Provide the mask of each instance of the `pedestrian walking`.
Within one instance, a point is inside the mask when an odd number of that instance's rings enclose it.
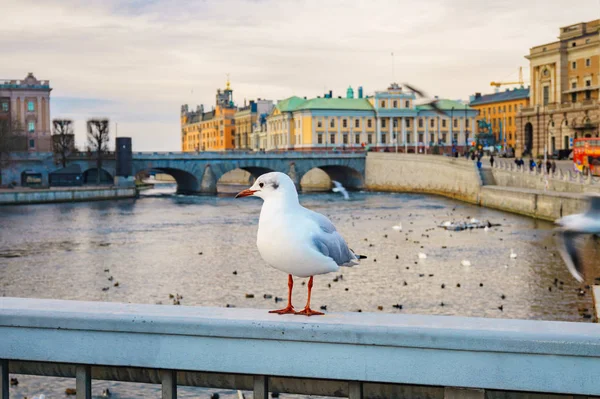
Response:
[[[536,164],[532,157],[529,162],[530,170],[530,171],[534,171],[536,167]]]
[[[491,167],[493,168],[494,161],[494,157],[493,154],[490,154],[490,161],[489,159]]]
[[[553,159],[551,163],[551,168],[552,174],[555,174],[556,170],[556,163]]]

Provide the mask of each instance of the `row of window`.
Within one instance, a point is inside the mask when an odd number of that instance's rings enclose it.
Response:
[[[27,111],[32,112],[36,111],[35,110],[35,104],[33,101],[29,101],[27,104]],[[9,108],[9,103],[7,102],[2,102],[0,105],[1,108],[0,108],[2,112],[8,112]]]
[[[590,67],[591,65],[591,60],[590,58],[586,58],[585,61],[585,67]],[[578,65],[577,61],[572,61],[571,65],[572,67],[572,69],[577,69],[577,65]]]
[[[584,83],[585,85],[585,87],[590,87],[592,84],[591,77],[590,79],[586,79]],[[576,80],[571,82],[571,87],[572,89],[576,89],[577,87],[577,82]]]
[[[397,100],[393,100],[392,102],[391,100],[392,108],[398,108],[398,106],[399,102]],[[386,108],[386,102],[385,100],[381,100],[380,103],[380,108]],[[405,108],[410,108],[410,101],[408,100],[407,99],[404,103]]]
[[[325,144],[329,144],[336,145],[336,134],[329,134],[329,141]],[[323,140],[326,136],[322,134],[317,134],[317,144],[324,144]],[[354,134],[354,144],[361,144],[361,138],[360,134]],[[345,134],[342,137],[342,144],[349,144],[349,135]],[[374,134],[367,134],[367,144],[373,144],[373,138]],[[387,143],[387,136],[384,132],[381,135],[381,143]],[[407,143],[412,143],[413,137],[409,132],[406,136]],[[448,137],[447,133],[442,133],[442,136],[440,142],[445,143]],[[424,139],[424,133],[418,133],[418,142],[422,143]],[[430,142],[435,142],[435,134],[431,132],[430,137]],[[458,135],[456,132],[453,136],[453,140],[458,143]],[[467,134],[465,141],[469,141],[469,137]],[[392,135],[392,140],[396,139],[395,135]],[[512,139],[512,134],[509,138]]]
[[[381,120],[381,128],[387,128],[387,119],[383,118]],[[411,119],[405,119],[405,126],[410,129],[411,126]],[[424,119],[419,117],[418,122],[418,126],[422,129]],[[455,118],[453,121],[453,127],[458,128],[459,119]],[[393,127],[398,127],[398,118],[393,118]],[[355,118],[355,128],[360,128],[360,120]],[[367,118],[367,127],[372,129],[372,120]],[[335,120],[331,118],[330,123],[330,127],[335,129]],[[342,123],[342,127],[347,129],[347,120],[343,118]],[[435,119],[431,118],[430,121],[430,126],[433,127],[435,126]],[[322,121],[317,121],[317,128],[323,128]],[[442,127],[446,127],[447,120],[442,118]],[[466,119],[466,127],[469,127],[469,119]]]
[[[500,125],[500,122],[504,120],[501,118],[495,119],[497,118],[493,118],[491,119],[492,125],[495,128]],[[511,117],[507,117],[506,120],[506,126],[512,126],[514,123],[513,118]]]
[[[502,106],[484,108],[483,111],[484,116],[487,115],[492,115],[498,113],[506,113],[508,109],[509,113],[513,112],[513,107],[510,103],[507,108],[506,104]],[[523,106],[524,105],[520,104],[518,106],[518,110],[520,110]],[[515,112],[517,111],[517,107],[515,104],[514,110]]]
[[[584,99],[586,100],[590,100],[592,99],[591,92],[590,90],[586,90],[584,93]],[[578,97],[577,93],[571,93],[571,102],[575,103],[578,101]]]

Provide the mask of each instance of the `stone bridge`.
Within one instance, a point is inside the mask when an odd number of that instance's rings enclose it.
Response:
[[[321,169],[333,180],[339,181],[346,187],[352,189],[362,188],[364,184],[366,157],[364,153],[293,152],[279,153],[239,153],[235,152],[221,153],[158,153],[134,152],[132,166],[134,175],[147,171],[158,171],[174,176],[180,193],[216,193],[218,180],[226,173],[236,169],[245,170],[255,177],[267,172],[276,171],[288,174],[298,187],[302,178],[306,173],[315,168]],[[41,173],[43,182],[48,185],[48,174],[57,169],[51,154],[36,154],[27,156],[15,157],[9,168],[3,171],[4,182],[15,181],[20,183],[20,174],[26,170]],[[91,171],[96,172],[95,161],[83,153],[81,156],[71,158],[68,164],[79,164],[84,176]],[[113,156],[103,162],[102,171],[114,178],[116,170],[116,162]]]

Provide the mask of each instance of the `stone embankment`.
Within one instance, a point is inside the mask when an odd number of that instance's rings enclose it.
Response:
[[[4,189],[0,190],[0,205],[10,205],[33,204],[47,203],[70,202],[93,201],[117,199],[129,198],[133,198],[137,196],[137,191],[135,187],[88,187],[74,188],[71,187],[67,188],[31,189],[22,188],[14,189]]]
[[[366,185],[369,190],[436,194],[457,199],[470,203],[520,214],[546,220],[553,221],[565,215],[582,212],[587,206],[587,200],[584,193],[600,192],[600,182],[595,178],[576,175],[559,171],[554,175],[547,177],[539,173],[512,169],[506,161],[499,162],[493,169],[478,170],[474,162],[461,158],[454,158],[439,156],[387,153],[369,153],[367,157],[366,170]]]

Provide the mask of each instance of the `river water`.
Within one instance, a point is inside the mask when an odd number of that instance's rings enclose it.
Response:
[[[173,194],[174,186],[145,191],[140,199],[84,203],[0,207],[0,296],[124,302],[174,305],[170,295],[182,294],[181,306],[229,306],[274,309],[283,305],[264,298],[264,294],[286,298],[288,276],[264,264],[255,246],[257,225],[261,202],[258,198],[235,199],[231,196],[178,196]],[[351,192],[351,201],[345,201],[338,194],[320,193],[300,195],[303,205],[329,216],[355,252],[369,256],[360,266],[341,270],[342,277],[334,281],[335,275],[316,276],[313,292],[313,308],[327,307],[327,312],[353,311],[472,316],[477,317],[535,319],[587,322],[592,310],[591,293],[578,294],[580,286],[568,273],[556,251],[550,223],[427,195]],[[21,384],[11,389],[11,397],[21,398],[44,392],[48,398],[63,397],[65,388],[75,387],[72,379],[17,376]],[[117,398],[160,397],[160,387],[153,385],[94,381],[94,396],[108,386]],[[487,232],[480,230],[449,232],[435,226],[446,220],[461,220],[475,218],[501,224]],[[234,392],[183,388],[179,397],[208,397],[217,391],[223,398],[234,397]],[[294,304],[301,309],[306,297],[305,288],[297,278],[294,293]],[[399,223],[403,225],[402,233],[391,228]],[[469,260],[472,266],[462,266],[461,260]],[[427,259],[419,259],[418,252],[426,253]],[[518,256],[510,260],[511,248]]]

